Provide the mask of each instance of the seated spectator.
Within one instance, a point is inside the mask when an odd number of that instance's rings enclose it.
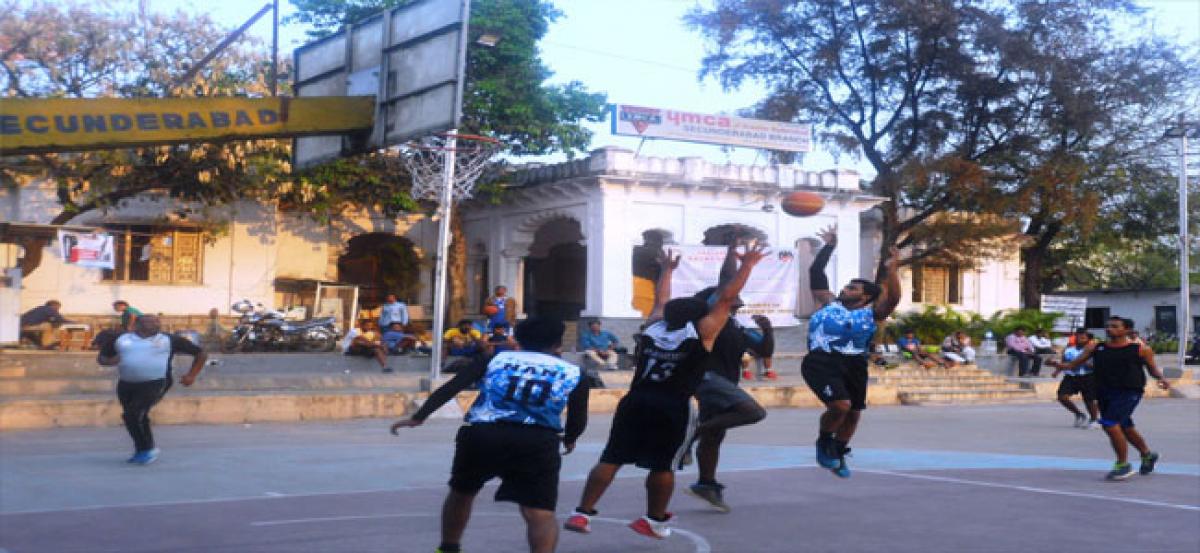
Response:
[[[383,333],[382,340],[389,353],[399,354],[403,354],[411,352],[415,349],[416,343],[416,337],[412,334],[407,332],[403,324],[398,321],[393,321]]]
[[[120,317],[120,329],[125,332],[132,332],[134,324],[138,317],[144,315],[140,310],[132,306],[126,300],[117,300],[112,305],[113,309],[117,312]]]
[[[588,323],[588,331],[580,335],[578,341],[578,348],[588,360],[609,370],[618,370],[619,354],[617,350],[620,345],[619,340],[613,333],[602,329],[602,323],[598,320],[593,320]]]
[[[212,307],[208,314],[209,320],[202,340],[211,347],[219,347],[229,332],[221,323],[218,309]]]
[[[377,330],[375,321],[371,320],[361,322],[362,330],[355,328],[350,330],[343,340],[342,347],[345,355],[368,357],[376,360],[384,373],[391,373],[392,369],[387,364],[387,347],[382,343],[380,334]]]
[[[497,323],[492,328],[486,341],[487,355],[490,357],[506,351],[513,351],[517,349],[517,343],[510,334],[507,323]]]
[[[974,363],[976,354],[975,350],[971,346],[971,339],[964,331],[958,331],[953,334],[946,337],[941,344],[941,356],[951,368],[960,364],[967,364]]]
[[[468,319],[461,319],[455,327],[446,331],[443,336],[443,371],[452,372],[459,363],[468,363],[484,352],[483,334],[473,327],[472,321]]]
[[[903,358],[908,359],[912,359],[923,367],[929,369],[941,365],[940,362],[923,350],[920,340],[915,337],[915,332],[911,330],[907,330],[896,342]]]
[[[399,300],[396,294],[387,294],[385,298],[385,302],[380,309],[381,311],[379,323],[380,328],[390,330],[392,323],[399,323],[402,327],[406,327],[409,323],[409,317],[407,305]]]
[[[1051,340],[1046,330],[1038,330],[1034,336],[1029,337],[1030,344],[1034,347],[1035,353],[1040,355],[1047,354],[1056,354]]]
[[[1026,336],[1024,327],[1017,327],[1010,335],[1006,337],[1005,344],[1008,355],[1014,357],[1019,364],[1018,377],[1039,376],[1043,358],[1037,355],[1034,347]]]
[[[30,336],[41,349],[53,349],[58,344],[58,328],[62,325],[69,322],[60,314],[61,304],[58,300],[48,300],[44,305],[33,308],[21,315],[20,320],[20,334]]]

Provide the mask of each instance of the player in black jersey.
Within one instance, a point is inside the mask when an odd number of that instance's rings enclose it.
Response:
[[[670,535],[668,506],[674,485],[674,469],[688,440],[687,432],[691,417],[690,401],[703,375],[703,361],[728,318],[730,310],[754,267],[765,256],[765,249],[760,245],[748,248],[742,256],[742,264],[733,280],[721,289],[711,309],[704,301],[693,298],[670,299],[671,277],[680,260],[669,252],[660,261],[662,271],[656,291],[656,304],[637,343],[636,370],[629,392],[620,402],[614,415],[610,436],[599,461],[590,473],[579,505],[563,527],[569,530],[584,533],[590,532],[590,518],[596,514],[596,505],[622,465],[632,463],[651,471],[646,479],[647,499],[646,515],[632,522],[629,527],[640,534],[661,540]]]
[[[1073,370],[1091,359],[1093,363],[1102,426],[1116,455],[1116,462],[1106,478],[1110,480],[1124,480],[1134,474],[1128,459],[1128,446],[1131,442],[1141,455],[1140,474],[1147,475],[1153,471],[1159,455],[1151,450],[1135,427],[1132,418],[1132,413],[1142,398],[1146,382],[1143,366],[1165,391],[1170,385],[1156,366],[1153,352],[1148,346],[1130,340],[1128,334],[1134,325],[1132,320],[1113,316],[1106,323],[1107,342],[1091,343],[1070,363],[1050,362],[1058,369]]]

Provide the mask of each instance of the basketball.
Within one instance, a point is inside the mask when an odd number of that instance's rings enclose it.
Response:
[[[823,208],[825,203],[822,197],[818,194],[812,192],[802,191],[797,191],[786,195],[781,203],[781,207],[783,211],[790,215],[800,217],[812,216],[820,212]]]
[[[498,307],[494,305],[488,305],[483,308],[483,314],[490,316],[496,315],[499,311]]]

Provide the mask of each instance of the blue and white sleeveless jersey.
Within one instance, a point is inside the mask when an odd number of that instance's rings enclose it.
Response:
[[[868,345],[877,329],[873,308],[869,306],[850,310],[835,300],[815,312],[809,320],[808,345],[810,351],[820,351],[850,355],[859,355],[867,353]]]
[[[561,415],[568,402],[571,392],[579,385],[582,373],[579,367],[556,357],[539,352],[517,351],[508,351],[497,354],[489,363],[481,383],[479,395],[465,417],[467,423],[505,422],[544,426],[558,432],[563,432]]]
[[[1080,356],[1084,350],[1086,346],[1071,346],[1063,350],[1062,357],[1065,362],[1072,362]],[[1092,361],[1090,360],[1072,370],[1067,370],[1063,373],[1068,376],[1083,376],[1092,372]]]

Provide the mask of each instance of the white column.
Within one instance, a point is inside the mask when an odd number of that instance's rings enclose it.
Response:
[[[622,190],[603,190],[603,233],[595,236],[602,236],[602,241],[597,247],[600,252],[602,267],[589,267],[589,275],[600,275],[602,288],[601,293],[602,301],[596,314],[603,317],[640,318],[642,314],[632,307],[633,292],[632,277],[632,250],[635,244],[635,238],[640,241],[640,229],[629,217],[631,204],[629,196]],[[589,246],[596,244],[597,240],[589,240]]]

